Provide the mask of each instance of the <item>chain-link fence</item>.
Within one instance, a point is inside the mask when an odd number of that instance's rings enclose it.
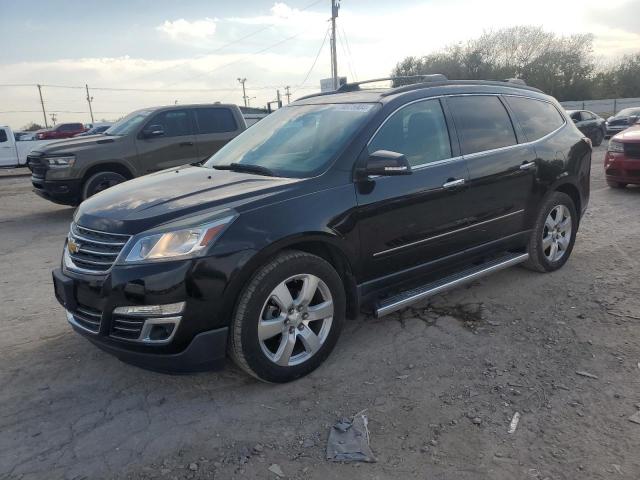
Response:
[[[569,101],[561,102],[563,107],[568,110],[588,110],[598,114],[606,119],[609,115],[614,115],[624,108],[633,107],[640,107],[640,98],[623,98],[621,99],[607,99],[595,100]]]

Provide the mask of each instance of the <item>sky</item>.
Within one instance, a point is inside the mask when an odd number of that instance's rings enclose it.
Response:
[[[58,122],[90,120],[84,85],[89,85],[96,120],[115,120],[136,109],[163,104],[225,102],[242,104],[242,89],[237,78],[246,78],[247,95],[252,106],[261,106],[274,99],[279,88],[286,104],[285,85],[290,87],[291,99],[319,90],[319,79],[330,76],[329,26],[331,0],[242,1],[198,0],[191,1],[161,0],[31,0],[27,8],[12,0],[0,0],[0,123],[20,128],[32,121],[44,123],[36,84],[40,84],[47,113],[56,113]],[[517,25],[536,25],[558,34],[593,33],[595,54],[605,61],[640,49],[640,0],[538,0],[534,3],[517,0],[342,0],[338,20],[338,71],[351,81],[388,76],[394,65],[408,55],[426,55],[453,43],[463,42],[488,30]]]

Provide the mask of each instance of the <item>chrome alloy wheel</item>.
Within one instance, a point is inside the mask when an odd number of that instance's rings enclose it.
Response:
[[[263,306],[258,324],[258,337],[262,351],[273,363],[284,367],[298,365],[308,360],[321,348],[330,333],[334,312],[334,304],[329,288],[320,278],[311,274],[299,274],[286,279],[274,288]]]
[[[551,262],[555,262],[562,258],[570,244],[572,232],[572,223],[571,214],[568,208],[563,205],[558,205],[552,208],[545,221],[542,240],[542,249],[546,258]]]

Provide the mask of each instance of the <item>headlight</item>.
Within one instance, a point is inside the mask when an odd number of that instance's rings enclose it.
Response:
[[[609,152],[622,153],[624,152],[624,146],[622,142],[616,141],[612,139],[611,141],[610,139],[608,146],[608,150]]]
[[[74,165],[75,161],[75,155],[69,155],[67,156],[45,157],[45,161],[49,164],[50,167],[69,167]]]
[[[134,262],[149,261],[196,256],[215,241],[237,216],[230,215],[200,226],[157,233],[142,237],[137,241],[127,255],[125,262]]]

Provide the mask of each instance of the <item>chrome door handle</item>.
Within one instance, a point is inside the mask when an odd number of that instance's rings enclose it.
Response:
[[[465,184],[465,180],[463,179],[455,179],[457,180],[453,180],[445,182],[442,186],[443,188],[448,189],[456,188]]]
[[[533,162],[527,162],[520,165],[519,169],[522,170],[528,170],[536,167],[536,163],[532,161]]]

